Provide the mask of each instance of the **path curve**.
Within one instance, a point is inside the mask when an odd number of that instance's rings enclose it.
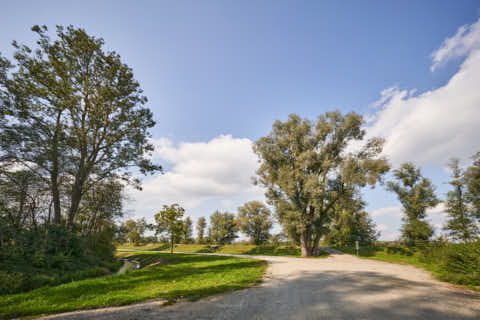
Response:
[[[357,258],[347,254],[334,254],[325,259],[308,259],[281,257],[251,256],[233,255],[253,258],[269,261],[269,267],[264,281],[260,286],[224,295],[219,295],[192,302],[180,302],[164,308],[159,301],[148,302],[136,305],[75,312],[46,317],[43,319],[60,319],[79,320],[87,319],[110,320],[157,319],[273,319],[277,320],[290,319],[416,319],[480,319],[480,295],[436,280],[426,271],[410,266]]]

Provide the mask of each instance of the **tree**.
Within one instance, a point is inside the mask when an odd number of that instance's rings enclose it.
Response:
[[[422,176],[419,168],[416,168],[413,163],[408,162],[401,165],[399,169],[394,170],[394,176],[399,182],[388,182],[387,186],[387,190],[394,192],[403,206],[403,210],[405,215],[403,219],[404,223],[402,227],[402,235],[405,241],[409,245],[414,245],[416,241],[427,241],[433,234],[433,230],[426,220],[426,210],[434,207],[440,202],[435,193],[435,189],[430,180]]]
[[[260,245],[268,241],[270,235],[269,232],[273,225],[273,221],[270,210],[266,205],[259,201],[251,201],[238,208],[237,223],[240,230],[251,238],[253,244]]]
[[[448,217],[444,228],[454,240],[460,240],[464,242],[470,242],[475,240],[479,231],[475,221],[474,211],[467,195],[467,179],[465,179],[465,172],[460,167],[458,159],[452,159],[449,164],[452,171],[452,180],[449,182],[453,189],[447,193],[447,199],[445,202],[445,212],[447,213]]]
[[[480,222],[480,152],[477,152],[473,157],[473,163],[467,169],[465,173],[465,177],[467,188],[467,192],[466,196],[467,200],[471,203],[476,219]]]
[[[180,239],[185,233],[183,217],[185,210],[177,204],[173,204],[169,206],[165,204],[162,209],[159,213],[155,214],[155,218],[156,226],[155,224],[156,234],[166,234],[169,238],[171,252],[172,254],[175,242]]]
[[[144,217],[140,219],[134,220],[135,219],[130,219],[124,222],[123,225],[126,231],[127,235],[127,237],[130,243],[136,246],[136,245],[140,244],[141,241],[144,234],[148,227],[148,225]]]
[[[290,115],[286,122],[276,121],[270,134],[254,143],[254,150],[261,160],[261,165],[257,172],[259,178],[255,181],[267,189],[266,196],[270,204],[274,206],[280,223],[290,238],[298,238],[301,245],[302,256],[310,256],[318,253],[319,240],[328,230],[328,224],[334,211],[335,204],[353,189],[357,189],[369,185],[373,187],[389,169],[388,161],[380,155],[383,145],[383,139],[373,138],[366,142],[360,151],[347,153],[346,147],[354,141],[360,142],[365,134],[361,127],[363,123],[362,116],[355,113],[343,115],[339,111],[323,114],[315,122],[301,118],[297,115]]]
[[[103,39],[89,36],[83,29],[57,27],[58,39],[53,40],[48,36],[46,27],[33,26],[32,30],[39,36],[36,50],[14,42],[16,69],[0,76],[0,95],[4,118],[0,123],[0,147],[2,151],[1,162],[9,161],[28,168],[43,178],[48,179],[53,204],[54,220],[58,226],[62,221],[62,210],[66,211],[64,220],[68,229],[73,230],[83,196],[96,184],[108,178],[119,178],[139,188],[139,181],[128,172],[131,167],[138,167],[142,173],[153,172],[162,168],[151,163],[146,155],[153,150],[148,130],[155,125],[150,110],[142,106],[148,101],[143,95],[139,83],[134,79],[132,70],[120,60],[120,56],[114,52],[105,52]],[[0,70],[13,67],[2,60]],[[62,205],[63,191],[69,205]]]
[[[229,244],[237,237],[237,233],[238,229],[235,220],[235,215],[231,213],[215,211],[210,217],[210,221],[209,238],[212,242],[220,244]]]
[[[197,227],[196,225],[197,233],[197,243],[202,244],[204,243],[204,238],[206,226],[206,221],[205,217],[199,217],[197,221]]]
[[[329,243],[339,246],[353,246],[357,240],[362,245],[370,245],[379,238],[380,234],[376,229],[376,226],[368,213],[363,210],[365,206],[365,202],[361,199],[360,194],[353,194],[348,197],[346,196],[337,203],[334,207],[334,213],[327,233],[324,239]]]
[[[184,232],[182,242],[186,244],[193,243],[193,234],[192,236],[193,230],[193,225],[192,221],[190,217],[186,217],[184,221]]]

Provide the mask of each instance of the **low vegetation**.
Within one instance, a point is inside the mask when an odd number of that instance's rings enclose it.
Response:
[[[0,318],[10,318],[58,313],[74,310],[113,306],[124,305],[151,299],[165,299],[168,303],[180,298],[193,300],[210,295],[249,287],[259,282],[264,274],[266,263],[258,260],[231,257],[154,253],[120,253],[119,256],[126,257],[140,261],[146,267],[128,273],[78,281],[58,286],[48,286],[25,293],[6,295],[0,296]]]
[[[359,257],[395,263],[409,264],[418,267],[431,271],[438,279],[459,285],[462,285],[474,290],[480,291],[480,240],[475,243],[464,244],[460,243],[433,242],[424,246],[416,247],[392,246],[379,246],[361,247],[359,250]],[[356,254],[355,247],[335,247],[339,250],[351,254]]]
[[[301,257],[301,251],[298,246],[278,245],[259,245],[237,244],[224,245],[202,244],[176,244],[174,247],[174,252],[193,253],[210,253],[231,254],[254,255],[277,256],[282,256]],[[133,246],[129,245],[125,246],[119,246],[118,249],[125,250],[165,251],[169,249],[169,244],[149,244],[141,246]],[[328,257],[327,253],[320,250],[318,257]]]

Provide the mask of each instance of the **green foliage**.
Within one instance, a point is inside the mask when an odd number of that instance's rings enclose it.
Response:
[[[220,245],[206,244],[202,245],[198,244],[176,244],[174,247],[174,252],[189,253],[210,253],[231,254],[254,255],[279,256],[286,256],[301,257],[301,251],[298,246],[271,244],[256,245],[248,244],[230,244]],[[132,250],[147,251],[163,251],[169,249],[169,244],[149,244],[147,245],[137,247],[133,246],[119,246],[117,250],[126,251]],[[327,253],[323,251],[319,251],[319,256],[324,257],[328,257]]]
[[[155,214],[155,220],[156,224],[154,227],[156,231],[156,234],[166,234],[169,238],[171,246],[171,252],[173,252],[174,243],[176,243],[185,233],[185,224],[183,220],[182,220],[185,210],[177,204],[173,204],[169,206],[164,205],[162,210],[159,213]]]
[[[3,278],[12,280],[3,291],[28,290],[42,284],[54,284],[103,273],[105,264],[113,264],[113,240],[118,231],[115,220],[123,216],[123,192],[126,182],[139,188],[139,182],[130,171],[132,167],[138,167],[143,174],[161,169],[150,162],[148,154],[153,151],[149,131],[154,124],[150,110],[144,106],[147,101],[130,68],[122,62],[118,53],[104,51],[104,40],[88,35],[84,29],[57,26],[56,39],[50,38],[46,27],[35,26],[31,29],[39,37],[33,48],[14,42],[14,65],[0,56],[0,262]]]
[[[465,179],[467,187],[467,192],[466,196],[468,200],[472,205],[473,212],[479,222],[480,222],[480,152],[477,152],[473,157],[473,163],[467,169],[465,173]]]
[[[143,265],[151,266],[123,274],[72,282],[61,286],[46,287],[20,294],[0,296],[0,318],[14,318],[28,316],[36,316],[76,310],[129,304],[159,298],[173,301],[178,298],[183,298],[194,300],[211,295],[245,288],[257,283],[261,280],[267,266],[264,261],[240,258],[175,254],[131,253],[126,253],[121,256],[141,261]]]
[[[444,229],[448,232],[450,237],[454,240],[459,240],[465,242],[470,242],[476,239],[479,233],[479,229],[476,224],[475,217],[475,211],[469,196],[468,195],[468,189],[467,180],[465,177],[465,172],[460,168],[458,159],[452,159],[449,165],[452,171],[452,179],[449,184],[454,188],[447,193],[447,198],[445,202],[445,211],[448,216]]]
[[[480,286],[480,241],[472,243],[445,243],[443,242],[435,243],[422,250],[422,254],[421,261],[431,265],[439,266],[437,272],[439,277],[444,280],[458,284],[476,286]]]
[[[228,244],[238,237],[237,235],[238,227],[235,220],[235,215],[231,213],[226,212],[222,213],[216,210],[210,217],[209,240],[214,243],[221,244]]]
[[[190,217],[186,217],[184,221],[184,227],[182,239],[182,243],[189,244],[189,243],[193,243],[194,241],[192,233],[193,233],[193,225],[192,221]]]
[[[151,111],[143,106],[147,101],[130,68],[122,62],[119,55],[114,52],[105,52],[103,39],[90,36],[82,29],[57,26],[57,40],[50,39],[45,26],[35,26],[31,29],[38,35],[37,48],[33,49],[15,42],[15,68],[5,77],[0,77],[0,86],[6,93],[1,105],[8,109],[0,130],[0,144],[3,160],[27,167],[43,178],[48,180],[53,202],[54,220],[56,224],[61,224],[63,208],[67,208],[65,218],[66,225],[73,230],[83,195],[92,186],[108,178],[118,178],[139,185],[128,170],[135,165],[144,173],[161,169],[151,163],[146,155],[153,150],[148,131],[154,124]],[[67,203],[61,204],[65,196]]]
[[[197,233],[197,243],[200,244],[204,243],[205,241],[205,232],[206,226],[207,226],[205,217],[199,217],[197,221],[197,227],[196,225]]]
[[[373,138],[365,143],[364,147],[355,154],[345,152],[347,145],[355,141],[361,141],[366,133],[362,128],[363,120],[361,115],[354,113],[344,115],[338,112],[328,112],[320,116],[317,121],[311,121],[292,114],[286,122],[276,121],[269,135],[261,138],[254,144],[254,150],[261,160],[257,182],[267,188],[266,197],[276,209],[276,213],[285,233],[293,240],[301,243],[303,255],[308,256],[316,254],[320,240],[328,230],[328,225],[334,212],[334,206],[342,199],[349,198],[358,193],[359,188],[369,185],[373,187],[390,168],[386,160],[380,156],[384,141],[379,138]]]
[[[399,169],[394,170],[394,175],[398,182],[388,182],[387,189],[397,194],[397,196],[402,205],[405,215],[403,219],[404,223],[402,227],[402,235],[405,241],[409,245],[414,245],[415,241],[421,240],[425,241],[430,239],[433,234],[433,228],[425,221],[426,215],[426,209],[435,207],[440,202],[435,193],[435,189],[430,180],[422,176],[419,168],[416,168],[413,163],[408,162],[401,165]]]
[[[125,231],[126,236],[129,242],[134,245],[138,245],[141,241],[146,230],[147,230],[148,226],[147,222],[146,222],[145,218],[139,218],[141,219],[133,220],[135,219],[130,219],[124,222],[122,226]]]
[[[356,240],[363,246],[371,245],[379,238],[379,233],[376,229],[376,226],[369,214],[365,211],[353,212],[346,210],[339,210],[333,217],[329,232],[325,235],[325,241],[332,245],[345,247],[354,245]]]
[[[237,224],[240,230],[251,238],[252,243],[256,245],[261,245],[268,241],[270,236],[269,231],[273,225],[273,219],[270,211],[266,205],[259,201],[251,201],[238,208],[237,220]]]

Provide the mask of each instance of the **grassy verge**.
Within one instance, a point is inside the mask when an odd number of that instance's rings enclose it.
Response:
[[[198,244],[177,244],[174,248],[174,252],[197,253],[206,253],[211,252],[223,254],[261,255],[270,256],[283,256],[300,257],[301,255],[300,247],[289,246],[285,246],[263,245],[259,246],[255,245],[248,245],[236,244],[219,246]],[[143,246],[119,246],[118,249],[128,250],[129,249],[151,251],[165,251],[169,250],[168,244],[148,244]],[[315,258],[321,258],[328,257],[328,253],[322,252],[320,256]]]
[[[67,256],[60,255],[52,257],[51,262],[40,265],[29,263],[23,260],[10,258],[0,260],[0,295],[18,293],[36,289],[45,286],[52,286],[75,281],[107,275],[118,270],[122,263],[115,260],[92,263]]]
[[[450,253],[448,249],[434,247],[421,250],[417,248],[401,247],[364,247],[359,249],[359,257],[364,258],[392,263],[407,264],[430,271],[437,279],[459,285],[472,290],[480,291],[480,270],[474,271],[463,271],[462,269],[466,264],[467,268],[473,267],[473,263],[461,261],[460,268],[452,269],[452,265],[451,260],[457,258]],[[336,249],[346,253],[355,255],[356,251],[354,247],[333,247]],[[451,248],[450,251],[455,250],[455,248]],[[458,261],[455,261],[458,266]]]
[[[64,312],[68,311],[129,304],[155,298],[161,298],[172,301],[178,298],[185,298],[193,300],[213,294],[245,288],[260,281],[266,268],[266,263],[258,260],[231,257],[149,253],[120,253],[120,257],[128,257],[141,261],[145,268],[120,275],[113,275],[100,278],[77,281],[55,287],[45,287],[24,293],[0,296],[0,318],[11,318]]]

